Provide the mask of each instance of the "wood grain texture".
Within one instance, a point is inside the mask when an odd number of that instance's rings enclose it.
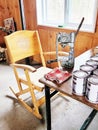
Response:
[[[21,30],[22,29],[21,24],[20,9],[19,4],[19,0],[11,0],[13,1],[9,0],[0,0],[0,26],[4,26],[4,24],[3,20],[7,18],[13,17],[16,24],[17,30]],[[2,44],[4,44],[4,36],[7,34],[5,33],[2,31],[1,30],[0,37],[0,46],[6,46]]]

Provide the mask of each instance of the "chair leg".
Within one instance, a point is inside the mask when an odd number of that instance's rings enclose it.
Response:
[[[18,98],[19,102],[30,112],[34,115],[39,119],[42,119],[42,115],[38,112],[40,111],[37,111],[33,108],[32,108],[28,105],[20,98]]]
[[[40,106],[45,102],[45,98],[43,97],[39,99],[37,99],[35,95],[33,87],[32,89],[31,87],[30,92],[31,96],[34,107],[33,109],[34,113],[38,116],[41,115],[39,111],[39,106]],[[41,118],[42,120],[42,115]]]
[[[19,97],[18,93],[15,93],[13,89],[10,87],[11,90],[18,100],[25,108],[39,119],[42,119],[42,116],[39,111],[39,106],[42,106],[40,105],[44,103],[44,97],[40,98],[42,99],[37,100],[36,98],[33,90],[31,91],[30,91],[32,99],[32,100],[34,107],[32,108],[23,100],[20,98]],[[22,95],[21,93],[20,95]]]

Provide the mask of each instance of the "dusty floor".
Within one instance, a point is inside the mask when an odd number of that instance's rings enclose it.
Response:
[[[23,107],[20,104],[16,99],[15,97],[9,88],[9,86],[16,87],[17,87],[15,80],[15,79],[12,68],[9,65],[3,64],[0,63],[0,104],[0,130],[46,130],[45,108],[45,104],[41,107],[41,111],[43,115],[43,120],[40,120],[35,117]],[[51,106],[52,108],[52,130],[79,130],[85,120],[92,110],[93,109],[83,104],[68,97],[63,97],[56,95],[52,100]],[[98,114],[97,114],[89,126],[87,130],[98,130]]]

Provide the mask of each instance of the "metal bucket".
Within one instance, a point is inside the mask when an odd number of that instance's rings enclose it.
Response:
[[[81,70],[77,70],[73,72],[72,79],[72,92],[76,95],[83,96],[85,93],[86,83],[88,75],[88,73]]]
[[[88,101],[92,103],[98,104],[98,77],[94,75],[93,75],[89,77],[87,81],[87,85],[86,92],[85,96]]]

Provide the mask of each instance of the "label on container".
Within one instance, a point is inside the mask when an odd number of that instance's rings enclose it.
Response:
[[[73,73],[72,80],[73,90],[72,90],[74,94],[78,95],[83,96],[85,92],[86,83],[86,79],[88,75],[86,72],[79,70],[78,71],[74,71]]]
[[[88,78],[86,92],[86,98],[89,102],[94,103],[98,103],[98,77],[94,76],[92,76]]]

